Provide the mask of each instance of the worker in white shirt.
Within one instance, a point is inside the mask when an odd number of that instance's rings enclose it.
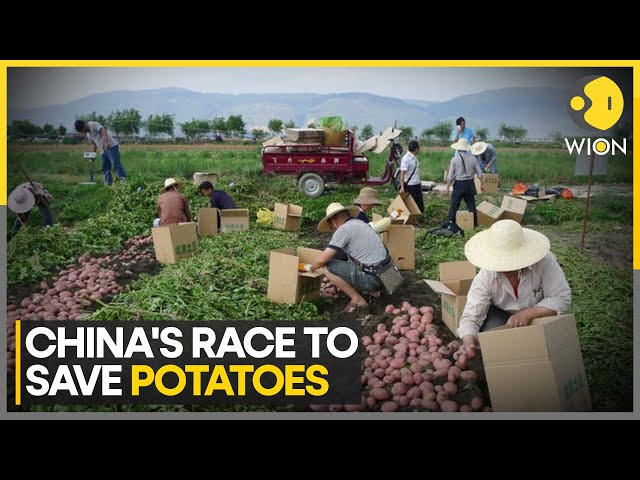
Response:
[[[501,220],[496,222],[487,230],[477,233],[465,243],[465,254],[468,260],[480,270],[472,282],[456,334],[463,340],[462,352],[469,358],[474,357],[478,333],[506,324],[512,328],[526,326],[534,319],[566,313],[571,304],[571,291],[564,274],[554,255],[550,251],[550,242],[544,234],[523,227],[513,220]]]

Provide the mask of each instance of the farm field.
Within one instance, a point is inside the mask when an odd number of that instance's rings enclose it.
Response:
[[[157,319],[217,320],[224,319],[273,319],[310,320],[338,318],[347,297],[289,306],[267,302],[268,250],[289,246],[324,247],[331,235],[317,233],[316,226],[330,202],[352,203],[360,187],[356,185],[331,186],[326,194],[314,199],[301,196],[290,177],[262,177],[259,146],[177,145],[123,145],[120,153],[130,181],[105,188],[97,161],[95,186],[77,185],[87,179],[87,164],[82,155],[85,145],[8,146],[8,191],[26,180],[18,168],[18,161],[34,181],[43,182],[55,198],[52,203],[56,227],[41,229],[38,209],[33,210],[29,228],[23,228],[7,246],[8,303],[11,309],[19,309],[24,299],[42,291],[41,281],[49,287],[65,268],[94,257],[110,257],[113,263],[124,249],[131,252],[116,289],[84,305],[83,312],[88,318],[104,320]],[[633,378],[632,165],[631,155],[610,157],[608,175],[594,178],[596,195],[592,199],[584,252],[580,248],[585,199],[529,204],[522,224],[546,234],[572,288],[573,302],[594,411],[631,411]],[[195,171],[217,172],[220,177],[218,187],[231,195],[238,206],[251,210],[251,228],[246,232],[200,239],[200,253],[175,265],[161,266],[154,261],[152,244],[143,239],[150,235],[157,195],[165,177],[175,177],[190,180]],[[405,300],[416,306],[431,306],[442,338],[453,339],[440,320],[440,298],[421,280],[437,278],[439,262],[462,260],[465,239],[435,237],[427,232],[445,220],[449,199],[429,194],[425,196],[425,211],[416,234],[416,272],[404,272],[407,286],[399,293],[375,300],[364,333],[371,334],[379,323],[391,324],[391,317],[383,312],[388,302],[398,306]],[[586,185],[586,177],[573,177],[573,160],[565,150],[512,148],[498,151],[503,191],[497,194],[477,196],[477,204],[485,199],[499,205],[505,192],[518,180],[550,187]],[[272,208],[274,202],[295,203],[305,208],[300,233],[291,233],[256,224],[256,213],[261,207]],[[269,407],[140,406],[70,406],[36,407],[40,410],[179,411],[261,410]],[[440,180],[452,151],[426,147],[419,153],[422,180]],[[208,202],[189,181],[183,190],[194,212]],[[371,156],[370,175],[381,173],[388,152]],[[388,203],[397,195],[391,184],[378,188],[381,198]],[[9,211],[6,228],[11,231],[15,215]],[[384,208],[373,210],[384,215]]]

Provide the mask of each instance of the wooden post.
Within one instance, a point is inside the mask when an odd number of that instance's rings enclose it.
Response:
[[[588,183],[587,198],[584,218],[583,223],[582,237],[581,244],[581,251],[585,250],[584,249],[585,238],[588,216],[590,201],[590,196],[592,180],[593,171],[595,158],[595,151],[592,150],[590,162],[589,175]]]

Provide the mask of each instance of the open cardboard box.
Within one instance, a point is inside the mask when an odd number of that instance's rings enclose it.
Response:
[[[454,335],[457,335],[457,329],[459,325],[459,320],[463,312],[467,297],[467,293],[476,274],[476,267],[468,261],[462,261],[458,262],[452,262],[440,263],[439,267],[440,277],[440,281],[430,280],[424,280],[434,292],[441,294],[442,308],[442,318],[444,322]]]
[[[511,196],[506,195],[503,199],[501,206],[504,211],[502,218],[505,219],[511,219],[519,223],[521,223],[524,216],[527,204],[527,201],[522,199]]]
[[[303,208],[304,207],[292,204],[275,203],[273,219],[273,225],[275,228],[282,229],[289,231],[299,231],[302,217]]]
[[[522,412],[590,411],[592,407],[574,315],[568,314],[534,319],[529,326],[516,328],[501,327],[480,333],[479,339],[493,411]]]
[[[499,174],[485,173],[483,174],[484,182],[484,189],[485,187],[484,193],[497,193],[498,189],[499,179]]]
[[[384,231],[379,234],[381,238],[388,249],[394,263],[399,270],[413,270],[415,267],[415,228],[411,225],[394,225],[392,224]]]
[[[457,211],[456,214],[456,224],[464,231],[469,231],[474,229],[474,218],[473,213],[467,211]]]
[[[291,304],[297,304],[304,300],[309,301],[320,297],[321,278],[324,274],[324,270],[312,272],[298,272],[298,263],[313,263],[323,251],[304,247],[295,248],[283,248],[269,251],[269,276],[267,297],[272,303]]]
[[[476,207],[478,218],[478,223],[481,225],[491,225],[497,221],[503,218],[504,213],[504,209],[484,200],[483,202]]]
[[[198,218],[197,228],[199,236],[214,236],[218,235],[218,219],[219,211],[217,208],[205,207],[203,208],[199,208],[197,212]]]
[[[221,222],[221,227],[220,229],[221,233],[229,233],[237,231],[242,231],[249,230],[249,209],[224,209],[220,210]]]
[[[183,223],[151,228],[155,252],[157,261],[164,264],[173,264],[182,259],[193,255],[198,249],[196,226],[195,222],[185,222]]]
[[[397,208],[402,209],[402,214],[391,223],[396,224],[415,224],[421,216],[420,210],[409,192],[402,193],[399,193],[387,209],[388,213],[390,214]]]

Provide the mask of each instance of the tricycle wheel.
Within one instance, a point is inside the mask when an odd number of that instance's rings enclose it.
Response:
[[[306,173],[301,176],[298,183],[298,187],[301,192],[308,196],[313,198],[321,195],[324,191],[325,187],[325,183],[323,179],[320,175],[313,173]]]
[[[400,171],[398,168],[394,173],[392,179],[392,180],[393,185],[398,192],[400,189]]]

